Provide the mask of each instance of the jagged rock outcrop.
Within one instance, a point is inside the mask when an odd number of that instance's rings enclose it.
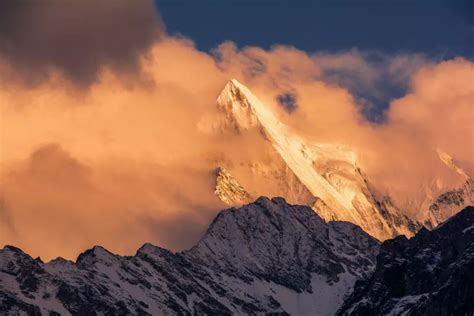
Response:
[[[353,293],[345,302],[339,311],[338,315],[468,315],[474,314],[474,241],[474,207],[469,206],[432,231],[424,229],[411,239],[401,236],[383,243],[380,249],[380,253],[377,257],[377,266],[373,275],[368,279],[357,282]]]
[[[78,315],[217,315],[246,314],[251,315],[269,313],[284,315],[333,315],[351,289],[356,279],[369,276],[375,264],[378,242],[353,224],[345,222],[326,223],[308,207],[287,204],[282,198],[260,198],[256,201],[238,209],[233,208],[223,211],[217,216],[200,242],[190,250],[176,253],[148,244],[141,247],[134,256],[122,256],[113,254],[101,247],[95,247],[82,253],[74,263],[60,258],[47,263],[32,258],[19,249],[8,246],[0,250],[0,315],[16,315],[20,313],[31,315]]]
[[[421,188],[421,199],[411,207],[418,211],[419,219],[427,228],[432,229],[466,207],[474,204],[474,181],[468,173],[459,165],[455,159],[445,152],[438,148],[437,153],[440,161],[445,167],[444,171],[449,173],[449,181],[443,181],[442,177],[438,177]]]
[[[216,179],[215,194],[225,203],[229,205],[242,205],[251,202],[251,196],[229,172],[225,168],[219,167],[216,171]]]

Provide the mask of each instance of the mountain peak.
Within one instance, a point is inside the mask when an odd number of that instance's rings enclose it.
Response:
[[[103,247],[101,246],[94,246],[94,247],[85,251],[78,256],[76,263],[79,267],[85,267],[93,265],[97,263],[106,263],[111,261],[115,259],[115,255]]]
[[[218,270],[224,270],[243,279],[263,278],[293,289],[297,291],[312,291],[310,273],[316,273],[324,276],[330,282],[337,282],[344,272],[362,276],[365,272],[359,269],[357,262],[363,261],[370,266],[371,259],[356,255],[348,260],[339,257],[338,251],[346,253],[359,253],[356,249],[377,248],[377,241],[361,230],[357,230],[357,238],[349,237],[344,235],[353,234],[353,230],[335,229],[324,221],[309,207],[289,204],[282,198],[274,198],[260,197],[254,202],[238,208],[231,208],[223,211],[217,216],[200,242],[187,253],[194,259]],[[344,260],[344,265],[334,264],[340,260]],[[350,238],[351,242],[339,242]],[[357,227],[348,222],[348,226]]]
[[[226,122],[228,126],[237,131],[247,130],[258,125],[258,120],[256,115],[246,96],[241,89],[242,85],[237,80],[233,79],[227,83],[217,100],[218,109],[225,113]]]
[[[10,274],[15,275],[20,271],[20,268],[23,262],[27,262],[33,259],[29,255],[25,254],[22,250],[13,246],[7,245],[2,249],[0,249],[0,272],[5,272]]]
[[[399,234],[413,235],[412,226],[405,225],[411,221],[394,207],[385,207],[377,199],[367,180],[358,167],[357,158],[355,153],[342,144],[318,144],[312,143],[281,122],[272,109],[262,102],[245,86],[238,81],[234,79],[229,81],[217,100],[217,106],[223,115],[224,128],[230,129],[239,133],[252,128],[258,128],[262,137],[262,146],[267,146],[270,157],[276,162],[277,167],[265,165],[266,172],[258,177],[275,176],[275,184],[278,188],[288,186],[288,183],[296,183],[298,188],[297,196],[292,202],[310,206],[326,221],[335,220],[348,221],[360,226],[373,236],[381,240],[387,239]],[[284,188],[279,192],[272,192],[272,195],[281,195],[287,198],[293,198],[284,193],[296,191]],[[258,188],[240,188],[259,196],[262,191]],[[228,202],[228,195],[221,195],[221,200],[230,205],[236,205],[235,201]]]
[[[236,96],[240,91],[240,87],[241,87],[245,86],[236,79],[234,78],[227,82],[223,90],[222,91],[220,96],[227,95],[225,94],[230,95]]]
[[[288,204],[283,198],[261,198],[240,208],[230,208],[219,213],[203,239],[191,250],[177,253],[146,243],[132,256],[122,256],[114,254],[99,246],[94,247],[81,254],[76,262],[59,259],[46,263],[36,261],[16,247],[7,247],[0,251],[0,314],[10,314],[47,315],[51,314],[154,315],[196,314],[201,315],[250,315],[271,313],[281,315],[308,315],[318,311],[318,315],[333,315],[345,297],[352,289],[357,278],[368,275],[374,267],[376,254],[379,246],[377,241],[351,223],[326,223],[309,207]]]

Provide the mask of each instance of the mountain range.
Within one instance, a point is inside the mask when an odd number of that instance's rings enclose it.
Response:
[[[220,132],[238,136],[253,132],[254,142],[267,153],[265,159],[236,164],[217,160],[214,172],[216,196],[230,207],[218,213],[201,239],[190,249],[178,253],[146,243],[132,256],[117,255],[98,245],[84,252],[74,261],[58,258],[45,263],[39,258],[33,258],[15,246],[5,246],[0,252],[0,315],[435,315],[472,315],[474,311],[474,237],[473,179],[446,153],[438,149],[439,159],[459,178],[458,185],[440,192],[436,179],[424,189],[426,197],[411,204],[423,215],[419,218],[411,218],[390,196],[381,194],[363,171],[355,153],[348,147],[338,144],[311,143],[288,127],[246,87],[236,80],[230,80],[217,99],[219,118],[214,127]]]
[[[473,181],[462,168],[457,165],[452,157],[438,148],[437,153],[440,159],[452,172],[453,176],[459,178],[459,185],[440,192],[439,184],[443,179],[432,179],[432,184],[426,187],[420,194],[422,200],[411,203],[421,217],[415,218],[407,217],[407,210],[402,210],[391,197],[380,193],[372,184],[361,168],[356,153],[346,146],[338,144],[311,143],[281,122],[267,105],[263,103],[246,87],[235,79],[229,81],[217,99],[217,106],[221,114],[220,131],[235,133],[242,135],[252,130],[258,130],[258,136],[253,136],[260,146],[268,151],[264,161],[254,161],[238,165],[226,165],[225,160],[217,167],[216,193],[222,201],[232,206],[239,206],[259,196],[281,196],[292,203],[310,206],[321,217],[327,221],[349,221],[359,226],[372,236],[380,240],[389,239],[402,234],[411,237],[423,226],[433,228],[464,207],[474,203]],[[244,185],[241,180],[246,180]]]
[[[34,259],[16,247],[7,246],[0,250],[0,314],[5,315],[279,315],[466,315],[474,313],[474,280],[471,273],[474,268],[474,207],[468,207],[431,232],[423,229],[411,239],[401,236],[381,244],[353,223],[336,221],[326,222],[307,206],[290,205],[282,198],[261,198],[240,208],[232,208],[221,211],[210,225],[202,239],[191,249],[176,253],[148,244],[143,245],[134,256],[122,256],[114,254],[99,246],[85,251],[73,262],[60,258],[44,263],[38,258]]]

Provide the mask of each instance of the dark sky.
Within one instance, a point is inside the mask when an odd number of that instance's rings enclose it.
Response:
[[[192,39],[200,50],[208,51],[227,40],[235,42],[238,47],[251,46],[259,46],[267,49],[276,44],[291,45],[310,53],[315,52],[333,53],[347,51],[355,48],[370,55],[373,62],[377,62],[377,56],[419,53],[434,61],[439,61],[461,56],[470,59],[474,59],[474,0],[291,0],[155,0],[169,35],[180,34]],[[409,82],[393,82],[390,77],[381,76],[372,89],[359,89],[357,74],[343,72],[337,75],[350,83],[345,87],[362,103],[371,104],[368,113],[364,113],[369,120],[382,122],[385,118],[384,114],[392,99],[399,98],[407,92]]]
[[[356,47],[363,50],[376,50],[384,52],[421,52],[437,58],[446,59],[456,56],[464,56],[470,58],[474,57],[474,24],[473,1],[469,0],[423,0],[419,1],[413,0],[321,0],[317,1],[263,0],[220,0],[155,0],[170,34],[181,34],[194,40],[200,49],[208,50],[225,40],[233,40],[238,46],[255,45],[267,48],[274,44],[288,44],[309,52],[318,51],[339,51]]]

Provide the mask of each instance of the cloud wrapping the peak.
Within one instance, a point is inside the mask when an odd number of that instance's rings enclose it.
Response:
[[[403,96],[407,91],[411,76],[422,67],[435,62],[422,54],[408,54],[388,55],[378,52],[363,52],[357,49],[353,49],[349,51],[334,54],[328,53],[319,53],[315,55],[315,60],[317,64],[321,66],[322,72],[321,79],[326,82],[338,85],[348,90],[356,99],[361,112],[370,120],[379,122],[383,121],[391,100]]]
[[[0,244],[16,244],[32,254],[50,258],[61,255],[72,258],[86,247],[99,243],[118,253],[132,253],[145,241],[178,250],[188,247],[197,240],[217,211],[225,207],[214,195],[214,169],[221,165],[244,169],[255,167],[255,161],[269,166],[274,162],[257,129],[241,133],[227,133],[215,128],[221,114],[215,105],[216,98],[229,79],[235,78],[247,86],[292,130],[311,142],[338,143],[352,147],[358,154],[361,166],[380,190],[390,191],[399,202],[413,197],[424,182],[440,177],[449,185],[449,171],[436,156],[436,148],[440,148],[462,162],[473,165],[472,89],[473,63],[462,58],[439,63],[417,54],[375,57],[371,54],[354,50],[335,54],[322,53],[310,54],[292,47],[276,46],[269,50],[256,47],[239,48],[231,42],[223,43],[211,53],[199,51],[189,39],[154,34],[163,30],[151,2],[133,1],[106,1],[93,12],[77,3],[70,4],[74,12],[63,13],[67,5],[52,1],[57,7],[53,11],[39,9],[35,20],[26,8],[31,8],[32,2],[21,1],[6,13],[1,9],[0,78],[6,80],[14,69],[18,70],[15,83],[0,86],[1,145],[0,150]],[[374,123],[364,116],[364,95],[369,93],[379,100],[384,93],[376,86],[386,79],[396,86],[405,86],[403,95],[388,102],[385,121]],[[6,32],[5,26],[22,17],[33,19],[22,29]],[[128,74],[146,74],[148,82],[137,81],[132,85]],[[89,13],[92,19],[89,27],[75,23]],[[53,29],[61,17],[68,19],[63,30]],[[99,21],[104,13],[114,13],[110,21]],[[71,81],[89,89],[69,89]],[[45,17],[46,12],[55,12],[55,22]],[[69,35],[84,32],[76,43]],[[287,95],[286,108],[279,101],[279,97]],[[256,179],[237,179],[243,184]],[[44,45],[43,39],[54,46]]]

